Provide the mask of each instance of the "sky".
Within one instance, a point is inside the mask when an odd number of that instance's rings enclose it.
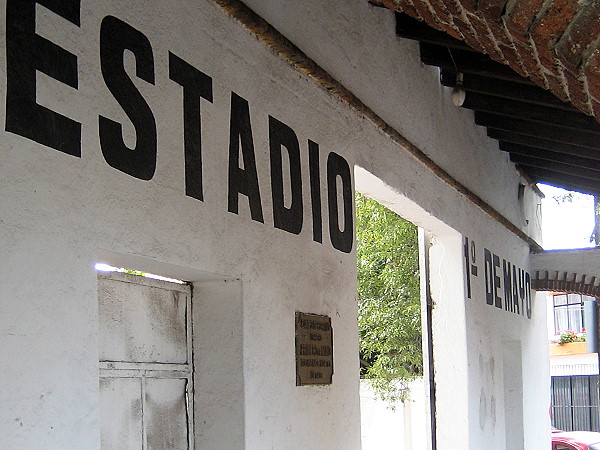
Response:
[[[577,193],[572,193],[573,197],[571,201],[558,201],[554,198],[565,195],[568,191],[547,185],[537,184],[546,197],[542,201],[542,224],[543,246],[545,250],[560,249],[568,249],[594,247],[594,243],[589,240],[594,227],[594,196]]]

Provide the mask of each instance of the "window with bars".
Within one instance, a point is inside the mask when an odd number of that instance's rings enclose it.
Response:
[[[559,334],[561,331],[570,330],[579,333],[583,331],[585,327],[583,309],[584,296],[577,294],[565,294],[553,294],[554,318],[555,334]]]

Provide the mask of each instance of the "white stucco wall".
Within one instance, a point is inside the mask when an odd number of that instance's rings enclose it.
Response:
[[[568,281],[582,282],[582,276],[586,277],[584,282],[588,284],[593,283],[594,287],[598,283],[591,279],[595,276],[595,268],[599,266],[600,262],[600,251],[596,248],[591,248],[587,249],[563,250],[553,250],[541,252],[532,256],[532,269],[542,271],[541,277],[548,276],[551,280],[558,273],[561,280],[566,272]],[[577,277],[573,280],[573,274]]]
[[[205,401],[208,422],[198,421],[199,442],[216,449],[225,442],[248,448],[359,448],[360,442],[354,254],[337,251],[329,242],[326,167],[328,153],[335,152],[384,182],[379,197],[409,219],[433,232],[439,240],[432,248],[432,290],[436,304],[434,342],[438,347],[440,448],[455,448],[457,435],[468,448],[503,448],[506,436],[504,367],[522,364],[526,448],[544,448],[547,420],[537,413],[547,407],[536,338],[545,336],[544,304],[534,301],[533,320],[488,306],[480,284],[469,301],[465,296],[461,234],[526,269],[528,265],[528,247],[442,182],[375,127],[283,61],[210,1],[82,1],[79,27],[38,6],[36,31],[77,57],[78,88],[72,88],[42,73],[37,74],[37,102],[81,123],[81,157],[75,157],[3,130],[0,147],[0,245],[3,257],[0,263],[0,404],[0,444],[10,448],[95,448],[99,447],[97,313],[95,262],[99,260],[186,279],[197,285],[197,346],[205,359],[198,363],[215,379],[224,376],[224,386],[201,380],[199,393]],[[518,176],[505,155],[473,125],[469,113],[453,107],[434,70],[420,66],[416,46],[393,36],[393,14],[358,0],[331,3],[248,1],[247,3],[454,176],[518,225],[536,234],[535,197],[522,206],[517,201]],[[134,127],[104,83],[99,54],[99,32],[104,16],[113,15],[146,35],[153,49],[154,85],[135,77],[135,59],[127,51],[125,68],[151,109],[157,124],[157,166],[153,178],[146,182],[115,169],[106,162],[99,144],[99,114],[123,124],[126,145],[136,145]],[[295,130],[300,146],[304,214],[299,236],[273,227],[269,154],[269,114]],[[184,195],[182,87],[169,79],[169,51],[212,78],[213,102],[201,100],[204,202]],[[228,158],[231,91],[248,100],[264,222],[252,221],[246,196],[239,195],[239,215],[228,212]],[[334,382],[328,386],[295,386],[294,311],[331,316],[334,333]],[[324,243],[313,241],[307,140],[319,143]],[[517,342],[521,358],[505,351],[507,341]],[[6,4],[3,0],[1,45],[5,46]],[[494,397],[496,410],[481,406],[482,391],[489,404]],[[449,335],[456,340],[456,351],[445,346]],[[0,111],[3,120],[10,113],[2,101]],[[0,67],[6,68],[6,52],[0,52]],[[2,97],[6,97],[6,83],[0,83]],[[196,419],[202,414],[201,404],[196,404]]]
[[[536,236],[541,236],[535,198],[530,189],[526,189],[526,202],[517,202],[519,178],[506,153],[498,151],[497,141],[487,138],[485,128],[473,125],[473,112],[454,106],[450,98],[450,89],[440,86],[438,69],[420,63],[418,42],[396,37],[394,13],[387,9],[370,6],[368,2],[359,0],[323,3],[313,0],[247,0],[247,4],[350,90],[388,123],[421,149],[455,178],[499,210],[518,226]],[[409,194],[409,186],[428,186],[427,181],[403,184],[402,192]],[[380,170],[376,174],[394,186],[392,174],[388,179]],[[377,157],[379,152],[367,152],[362,157]],[[467,218],[458,211],[457,217]]]
[[[425,395],[424,379],[413,380],[410,385],[410,397],[404,402],[399,402],[392,404],[380,399],[367,379],[363,379],[360,383],[361,423],[361,442],[363,450],[427,450],[427,425],[428,420],[427,411],[427,400]]]

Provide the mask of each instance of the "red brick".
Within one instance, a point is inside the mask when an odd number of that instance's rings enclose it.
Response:
[[[589,51],[583,68],[587,76],[600,74],[600,45],[597,45],[593,50]]]
[[[547,69],[549,71],[556,74],[557,61],[552,55],[548,55],[548,53],[540,53],[538,48],[538,59],[541,65]]]
[[[460,40],[464,40],[464,36],[457,26],[456,25],[453,27],[448,29],[447,32],[449,34],[456,39]]]
[[[471,30],[472,28],[470,24],[470,23],[465,20],[464,19],[462,15],[453,15],[453,20],[456,26],[460,29],[463,34],[473,34]]]
[[[481,53],[486,53],[486,50],[480,42],[477,36],[469,31],[469,34],[467,34],[463,33],[464,39],[465,42],[472,48],[477,51]]]
[[[513,43],[506,33],[504,27],[497,24],[490,27],[498,47],[503,56],[503,59],[515,70],[521,74],[525,74],[521,56],[515,48]]]
[[[596,118],[597,122],[600,115],[600,99],[592,99],[592,109]]]
[[[591,3],[587,6],[582,8],[563,37],[557,43],[555,49],[556,53],[565,66],[575,70],[579,68],[583,60],[582,55],[600,35],[600,2],[596,1]]]
[[[462,6],[465,10],[472,13],[476,13],[477,12],[478,0],[455,0],[458,4]]]
[[[521,56],[517,52],[514,47],[510,44],[506,44],[503,42],[497,42],[499,48],[504,58],[511,66],[515,65],[523,68],[527,68],[522,63]]]
[[[502,22],[491,22],[493,23],[488,22],[489,27],[504,58],[512,67],[515,66],[523,69],[524,67],[521,61],[521,54],[515,50],[512,39],[508,34]]]
[[[571,0],[553,0],[551,5],[544,15],[538,18],[530,29],[532,35],[537,44],[539,55],[549,61],[553,60],[553,55],[552,46],[563,33],[575,15],[578,9],[578,2]]]
[[[416,19],[422,21],[423,19],[418,12],[414,7],[411,1],[407,0],[384,0],[384,3],[388,8],[403,12]]]
[[[515,49],[519,55],[520,59],[525,67],[528,71],[535,67],[538,71],[540,70],[539,63],[529,43],[522,43],[518,41],[514,44]]]
[[[413,3],[415,8],[421,17],[426,21],[428,25],[435,28],[439,28],[439,20],[429,9],[427,5],[423,2],[418,0]]]
[[[489,29],[486,22],[485,22],[478,17],[473,15],[469,15],[468,17],[472,26],[475,30],[477,34],[477,39],[485,49],[485,53],[487,53],[493,59],[504,63],[503,56],[499,50],[495,47],[495,41],[491,38]]]
[[[449,34],[456,35],[460,35],[460,31],[453,21],[453,17],[447,9],[441,0],[430,0],[429,3],[433,10],[433,14],[436,18],[439,25],[439,28]]]
[[[529,75],[526,75],[535,82],[545,88],[545,82],[543,78],[540,74],[540,69],[536,61],[531,59],[527,59],[522,61],[522,65],[525,71]]]
[[[532,81],[537,85],[545,89],[547,89],[547,83],[546,78],[542,74],[539,69],[533,68],[534,67],[528,68],[530,67],[525,66],[528,74],[527,78],[528,78]]]
[[[442,23],[449,24],[453,23],[451,14],[450,13],[442,0],[429,0],[430,4],[434,10],[438,18]]]
[[[369,0],[369,3],[385,7],[395,11],[405,13],[418,20],[422,20],[418,15],[412,4],[411,0]]]
[[[587,75],[588,89],[591,96],[599,100],[600,102],[600,74],[589,74],[591,75]]]
[[[558,98],[563,101],[569,101],[569,99],[562,83],[558,76],[554,75],[551,75],[547,73],[545,77],[548,83],[549,90]]]
[[[454,16],[453,20],[456,26],[461,30],[463,37],[464,41],[471,47],[475,50],[485,54],[485,49],[481,43],[479,42],[478,37],[475,33],[470,24],[463,20],[463,18],[459,16]]]
[[[545,0],[519,0],[510,7],[505,17],[505,21],[508,28],[520,36],[527,36],[529,32],[529,29],[539,12]]]
[[[550,59],[544,58],[539,58],[540,62],[544,68],[548,71],[552,72],[556,77],[563,81],[563,86],[566,90],[566,84],[567,76],[569,75],[569,71],[564,67],[556,57],[554,57]]]
[[[460,40],[463,40],[463,36],[458,29],[453,23],[444,23],[440,22],[439,25],[440,30],[453,37]]]
[[[512,37],[514,41],[519,42],[522,44],[528,45],[530,41],[528,35],[525,35],[520,33],[516,31],[511,30],[511,37]]]
[[[575,75],[570,73],[566,73],[565,75],[571,103],[574,106],[588,114],[592,113],[591,112],[588,105],[589,97],[587,93],[584,88],[583,84],[577,79]]]
[[[507,44],[511,44],[511,39],[505,29],[504,25],[502,21],[498,21],[486,20],[486,23],[497,40],[498,40]]]
[[[500,22],[505,10],[505,8],[507,1],[505,0],[483,0],[478,2],[478,10],[488,21],[492,22]]]
[[[464,10],[458,1],[454,0],[449,0],[444,2],[444,4],[450,15],[454,17],[461,16]]]
[[[590,95],[600,101],[600,48],[596,47],[589,55],[586,61],[584,68],[584,73],[587,78],[588,88]]]
[[[520,64],[514,63],[509,64],[509,65],[511,68],[512,69],[521,76],[525,78],[529,78],[531,76],[530,75]]]
[[[457,19],[462,19],[467,14],[467,10],[463,6],[460,0],[441,0],[444,4],[449,13],[452,17],[454,22],[458,25],[456,22]],[[460,31],[464,33],[463,29]]]
[[[519,53],[521,57],[521,61],[527,73],[529,78],[538,85],[545,89],[548,89],[548,85],[544,74],[537,59],[533,53],[530,47],[519,44],[517,44],[516,48]]]

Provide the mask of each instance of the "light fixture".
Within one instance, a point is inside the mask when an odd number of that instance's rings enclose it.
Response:
[[[451,96],[454,105],[458,107],[463,105],[466,98],[466,91],[462,88],[463,80],[463,73],[456,73],[456,82],[455,86],[452,91]]]

